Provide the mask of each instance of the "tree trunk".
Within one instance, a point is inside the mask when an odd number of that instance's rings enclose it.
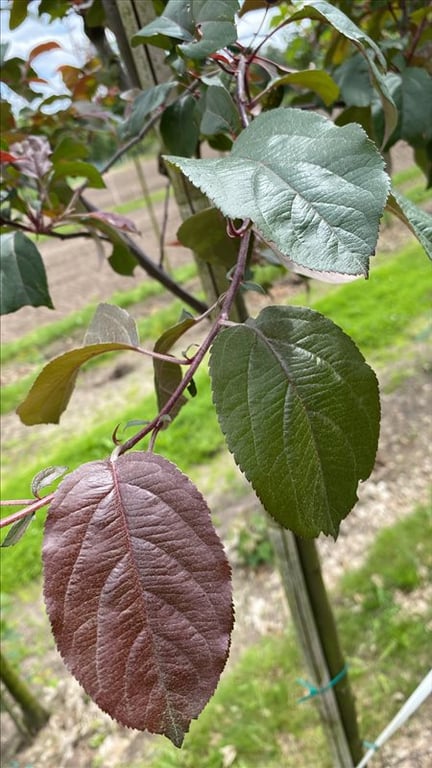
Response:
[[[41,706],[28,687],[2,653],[0,655],[0,677],[2,682],[20,708],[23,716],[23,725],[28,735],[33,736],[45,725],[49,718],[49,713]]]

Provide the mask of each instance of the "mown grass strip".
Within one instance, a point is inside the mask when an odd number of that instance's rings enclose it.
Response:
[[[359,281],[343,286],[319,286],[313,289],[321,298],[312,298],[311,306],[331,318],[353,337],[365,355],[381,363],[396,353],[389,350],[393,346],[398,347],[414,338],[426,325],[432,290],[432,274],[429,263],[421,247],[415,240],[393,256],[386,258],[384,263],[372,267],[370,279],[366,281]],[[96,307],[92,306],[70,316],[63,321],[39,329],[16,342],[5,345],[3,361],[15,359],[27,362],[33,359],[40,363],[42,358],[41,351],[47,344],[78,329],[86,328]],[[183,306],[180,301],[174,301],[169,305],[138,320],[138,327],[142,344],[153,344],[165,329],[176,322]],[[16,408],[25,395],[37,374],[35,371],[24,379],[3,387],[1,402],[1,414],[7,413]],[[112,296],[112,302],[125,308],[144,300],[160,288],[158,284],[146,283],[131,291]],[[257,269],[255,279],[264,282],[275,280],[280,274],[280,268],[271,265]],[[294,304],[305,304],[304,292],[288,300]],[[195,266],[191,265],[183,270],[183,279],[195,273]],[[104,364],[105,357],[96,359],[92,364]]]
[[[423,186],[425,185],[426,181],[424,176],[420,168],[416,165],[413,165],[396,173],[392,175],[392,182],[393,186],[397,187],[419,181],[423,181]]]
[[[135,199],[114,205],[107,208],[119,214],[126,215],[140,209],[145,209],[147,206],[147,199],[144,197],[140,197]],[[162,188],[149,192],[149,198],[151,203],[158,203],[163,201],[166,196],[166,190]],[[172,193],[170,193],[170,197],[172,197]]]
[[[359,280],[340,287],[331,287],[324,297],[312,302],[313,308],[330,318],[352,337],[366,357],[375,363],[384,363],[398,355],[402,346],[412,341],[430,325],[430,309],[432,297],[432,272],[429,261],[420,245],[415,240],[377,268],[372,267],[370,277],[367,281]]]
[[[63,319],[38,328],[19,339],[2,345],[1,354],[1,363],[4,364],[13,360],[18,359],[22,362],[40,361],[40,351],[50,344],[61,338],[86,329],[95,311],[97,304],[93,303],[82,309],[72,313]],[[108,301],[125,309],[165,292],[165,288],[156,281],[146,281],[131,290],[114,293]],[[192,263],[174,270],[173,277],[180,285],[194,278],[196,274],[196,265]]]

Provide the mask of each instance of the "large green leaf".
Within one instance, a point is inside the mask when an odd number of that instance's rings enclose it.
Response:
[[[54,180],[68,177],[81,177],[85,178],[89,187],[96,188],[104,188],[106,185],[100,173],[96,167],[90,163],[78,160],[66,160],[62,160],[57,162],[54,169]]]
[[[171,90],[177,85],[177,81],[159,84],[140,93],[135,100],[132,106],[131,113],[127,120],[121,129],[121,134],[123,138],[137,136],[142,129],[146,119],[153,111],[162,106],[168,97]]]
[[[220,133],[227,132],[232,135],[237,133],[240,128],[240,122],[237,109],[231,96],[227,90],[221,86],[210,86],[207,91],[205,99],[205,107],[200,126],[201,133],[205,135],[212,135]]]
[[[199,136],[199,119],[197,113],[197,104],[194,98],[191,94],[186,94],[165,109],[160,122],[160,128],[161,134],[164,144],[168,150],[182,156],[189,157],[195,153]]]
[[[303,7],[292,14],[286,22],[286,24],[306,18],[328,23],[336,30],[345,37],[351,41],[362,50],[369,49],[373,52],[380,64],[385,67],[385,59],[379,47],[374,40],[370,37],[361,29],[341,10],[326,0],[310,0],[307,2],[303,3]]]
[[[399,113],[389,85],[389,73],[383,74],[375,63],[370,53],[367,53],[367,58],[371,72],[372,81],[380,99],[384,118],[384,125],[383,136],[381,144],[381,148],[385,147],[388,141],[393,134],[397,126]]]
[[[379,397],[376,377],[350,338],[337,326],[317,312],[301,307],[270,307],[263,310],[257,319],[250,319],[245,324],[227,328],[218,335],[212,347],[210,365],[214,401],[221,427],[236,461],[251,483],[267,511],[282,525],[305,537],[315,537],[321,532],[337,537],[340,523],[356,503],[358,482],[368,477],[374,465],[379,429]]]
[[[88,156],[90,148],[85,144],[74,137],[66,134],[66,135],[61,136],[52,154],[51,159],[54,166],[59,162],[63,162],[66,157],[69,161],[78,160],[82,160]]]
[[[221,21],[209,21],[201,23],[200,27],[202,34],[202,38],[197,41],[183,44],[179,46],[184,55],[193,59],[202,59],[219,50],[236,42],[237,36],[237,32],[234,23]]]
[[[17,409],[17,413],[24,424],[29,425],[44,423],[58,423],[63,412],[66,408],[72,394],[80,367],[91,359],[107,352],[126,350],[139,351],[136,347],[125,343],[101,343],[86,346],[72,350],[52,360],[44,367],[31,388],[27,396]]]
[[[238,252],[238,243],[227,234],[226,221],[217,208],[207,208],[186,219],[181,225],[177,232],[177,236],[181,244],[193,251],[204,261],[211,264],[223,265],[228,270],[236,263]]]
[[[420,139],[427,140],[432,139],[432,79],[428,71],[415,67],[406,67],[401,76],[402,102],[401,131],[401,137],[410,142],[415,142]]]
[[[296,85],[300,87],[314,92],[318,94],[327,106],[331,105],[337,98],[339,94],[339,87],[331,76],[326,72],[322,70],[317,70],[303,70],[292,72],[276,78],[268,85],[265,92],[270,91],[282,85]]]
[[[394,189],[388,199],[387,208],[410,228],[424,248],[430,259],[432,259],[432,215],[419,208],[407,198]]]
[[[1,314],[11,313],[28,304],[34,307],[43,306],[54,308],[48,289],[46,274],[42,259],[37,248],[29,238],[20,231],[0,235],[0,302]]]
[[[148,42],[152,44],[163,48],[168,49],[172,40],[181,40],[185,41],[193,39],[193,24],[191,7],[190,3],[178,2],[178,0],[169,0],[162,14],[146,25],[133,37],[131,42],[133,46]]]
[[[274,242],[282,254],[297,264],[314,270],[359,275],[368,275],[369,259],[376,247],[379,223],[387,197],[390,181],[384,170],[384,163],[375,146],[358,125],[338,126],[320,115],[299,110],[279,108],[261,115],[246,128],[234,143],[231,153],[227,157],[195,160],[169,156],[166,160],[179,167],[195,186],[199,187],[225,215],[234,218],[250,218],[266,240]]]
[[[370,77],[368,64],[364,56],[358,53],[344,61],[342,65],[334,72],[334,77],[340,88],[342,97],[347,106],[365,107],[370,105],[372,101],[374,93]]]
[[[236,41],[237,34],[234,22],[234,18],[239,5],[238,0],[192,0],[186,3],[181,0],[169,0],[162,14],[144,27],[132,38],[132,46],[147,42],[168,49],[173,42],[182,41],[180,48],[185,56],[192,58],[201,59],[218,50]]]

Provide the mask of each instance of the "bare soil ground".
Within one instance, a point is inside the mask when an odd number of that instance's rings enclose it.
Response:
[[[359,503],[344,523],[337,543],[324,538],[319,543],[326,583],[333,588],[342,572],[361,565],[377,532],[406,515],[419,503],[427,503],[430,498],[432,418],[432,386],[430,350],[419,342],[410,352],[411,375],[399,389],[382,397],[383,417],[378,460],[372,477],[361,489]],[[136,762],[141,768],[151,760],[155,739],[120,727],[99,711],[68,674],[54,648],[39,592],[31,602],[21,606],[22,617],[17,626],[20,635],[38,650],[25,660],[23,666],[53,714],[49,723],[30,746],[18,753],[16,733],[8,717],[2,714],[4,758],[4,768],[131,768]],[[234,567],[233,575],[237,622],[232,645],[232,664],[248,645],[267,633],[280,633],[289,619],[279,577],[273,570],[263,569],[252,574],[239,566],[232,540],[232,530],[259,509],[256,499],[246,488],[240,474],[238,480],[241,493],[233,499],[224,488],[216,488],[204,467],[193,477],[208,499]],[[3,341],[19,338],[38,324],[47,323],[93,301],[107,300],[115,290],[124,290],[144,279],[141,270],[132,279],[114,275],[107,263],[99,262],[92,244],[44,242],[41,247],[46,263],[56,311],[24,309],[4,319],[2,326]],[[90,371],[82,377],[73,400],[73,406],[61,423],[65,433],[76,428],[77,420],[94,415],[108,398],[113,407],[124,402],[125,391],[139,382],[142,391],[143,371],[141,362],[139,368],[128,369],[121,385],[103,368]],[[371,765],[381,768],[428,768],[432,763],[431,733],[432,707],[430,701],[412,718],[411,723],[378,754]],[[26,435],[28,454],[34,440],[41,441],[58,427],[41,427],[31,438],[12,413],[2,420],[8,460],[14,456],[12,443]],[[93,201],[102,206],[142,194],[133,186],[129,172],[121,169],[113,174],[116,199],[109,201],[94,193]],[[157,242],[144,209],[130,215],[142,232],[141,243],[150,254],[157,253]],[[401,609],[415,614],[420,622],[426,621],[429,595],[420,594]],[[398,226],[384,234],[383,247],[394,248],[407,236]],[[180,248],[170,247],[168,257],[173,267],[187,256]],[[149,188],[160,186],[155,167],[145,165]],[[381,384],[385,385],[394,373],[394,369],[380,372]],[[403,168],[410,160],[404,148],[396,164]],[[167,240],[175,240],[176,222],[172,219]],[[408,361],[402,360],[394,366],[405,367]],[[256,299],[255,309],[260,307],[260,299]],[[310,768],[320,768],[319,760]],[[228,456],[220,462],[232,462]]]

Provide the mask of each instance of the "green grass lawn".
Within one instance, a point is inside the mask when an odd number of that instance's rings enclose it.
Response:
[[[431,265],[420,245],[413,241],[380,265],[372,268],[369,280],[356,281],[338,288],[331,288],[325,296],[312,303],[313,308],[330,318],[352,337],[368,360],[376,364],[382,364],[399,356],[401,347],[415,340],[428,331],[432,332],[432,319],[430,310],[432,305],[432,272]]]

